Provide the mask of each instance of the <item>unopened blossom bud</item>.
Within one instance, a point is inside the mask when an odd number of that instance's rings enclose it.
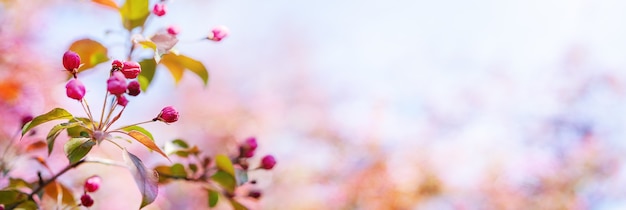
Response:
[[[124,76],[121,72],[117,71],[113,72],[112,76],[107,80],[107,90],[112,94],[117,95],[125,93],[127,88],[126,80]]]
[[[248,194],[248,196],[252,198],[259,199],[262,195],[261,191],[257,190],[251,190]]]
[[[167,10],[166,5],[161,3],[156,3],[158,4],[155,4],[152,11],[153,13],[154,14],[160,17],[161,16],[165,15]]]
[[[243,157],[249,158],[254,156],[254,153],[258,145],[255,137],[249,137],[245,142],[240,145],[240,156]]]
[[[68,97],[77,100],[82,100],[86,92],[85,87],[82,82],[81,82],[77,79],[71,79],[66,85],[66,93]]]
[[[80,66],[81,61],[80,56],[76,53],[72,51],[66,51],[63,56],[63,64],[66,70],[72,73],[75,73]]]
[[[224,38],[229,34],[229,29],[224,26],[218,26],[213,29],[212,30],[212,34],[209,35],[208,39],[215,41],[220,41]]]
[[[83,194],[80,199],[81,200],[81,204],[86,207],[90,207],[94,204],[94,200],[87,194]]]
[[[162,121],[168,123],[172,123],[177,121],[179,116],[179,113],[171,106],[166,106],[168,107],[164,107],[157,117],[154,119],[153,120],[155,121],[157,120]]]
[[[123,95],[119,95],[115,96],[117,97],[117,104],[125,107],[128,103],[128,102],[127,98]]]
[[[114,60],[112,63],[112,68],[115,70],[121,70],[123,66],[123,63],[122,62],[118,60]]]
[[[166,29],[168,33],[169,34],[175,36],[178,34],[179,34],[180,30],[177,26],[173,25],[170,26]]]
[[[141,71],[141,67],[139,63],[131,61],[126,61],[125,63],[124,61],[121,71],[127,79],[135,79],[139,75]]]
[[[128,94],[132,96],[136,96],[140,94],[141,91],[139,82],[135,80],[134,80],[128,83],[127,90]]]
[[[92,176],[85,181],[84,187],[85,191],[90,192],[94,192],[98,190],[101,183],[101,178],[98,176]]]
[[[261,166],[260,167],[264,169],[269,170],[273,168],[275,166],[276,162],[275,158],[271,155],[266,155],[266,156],[262,158],[261,162]]]

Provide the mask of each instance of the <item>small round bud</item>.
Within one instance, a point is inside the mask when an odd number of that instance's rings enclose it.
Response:
[[[262,195],[261,191],[257,190],[251,190],[248,194],[248,196],[255,199],[259,199]]]
[[[268,170],[272,169],[275,166],[276,162],[275,158],[271,155],[266,155],[266,156],[262,158],[261,163],[261,168]]]
[[[139,82],[135,80],[134,80],[128,83],[127,90],[128,94],[132,96],[136,96],[140,94],[141,90]]]
[[[176,25],[173,25],[169,26],[166,30],[168,34],[175,36],[180,33],[180,31],[179,27],[175,26]]]
[[[90,192],[94,192],[98,190],[101,183],[101,178],[98,176],[93,176],[87,179],[86,180],[84,186],[85,191]]]
[[[251,137],[247,138],[245,142],[244,147],[247,147],[247,149],[255,150],[258,146],[257,141],[255,137]]]
[[[127,88],[126,80],[124,76],[121,72],[117,71],[115,71],[107,81],[107,90],[112,94],[117,95],[125,93]]]
[[[123,63],[123,66],[121,71],[127,79],[135,79],[139,75],[141,71],[141,67],[139,63],[131,61],[128,61]]]
[[[167,9],[165,4],[160,3],[156,3],[158,4],[155,4],[152,11],[153,13],[154,14],[160,17],[166,14]]]
[[[241,156],[244,157],[249,158],[254,156],[255,152],[255,150],[248,150],[242,149],[242,151]]]
[[[63,64],[66,70],[72,73],[76,73],[77,70],[80,66],[81,61],[80,56],[76,53],[72,51],[66,51],[63,56]]]
[[[125,107],[128,103],[128,102],[127,98],[123,95],[122,96],[121,94],[116,96],[117,98],[117,104]]]
[[[213,29],[212,30],[212,34],[209,35],[208,39],[215,41],[220,41],[224,38],[229,34],[229,29],[224,26],[218,26]]]
[[[90,207],[94,204],[94,200],[87,194],[83,194],[80,199],[81,200],[81,204],[86,207]]]
[[[255,137],[248,137],[240,146],[240,156],[243,157],[249,158],[254,156],[254,153],[258,145]]]
[[[71,79],[66,85],[66,93],[68,97],[77,100],[82,100],[86,92],[85,87],[82,82],[81,82],[77,79]]]
[[[33,120],[33,116],[31,115],[26,115],[22,117],[21,121],[21,125],[22,127],[27,123]]]
[[[171,106],[166,106],[168,107],[164,107],[157,117],[154,119],[157,120],[162,121],[168,123],[172,123],[177,121],[179,116],[179,113]]]
[[[112,68],[115,70],[121,70],[123,66],[123,63],[122,62],[118,60],[114,60],[112,63]]]

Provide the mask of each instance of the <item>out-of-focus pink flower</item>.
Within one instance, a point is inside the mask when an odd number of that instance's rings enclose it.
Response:
[[[276,162],[275,158],[271,155],[267,155],[263,157],[261,161],[261,168],[268,170],[272,169],[275,166]]]
[[[127,89],[128,94],[132,96],[136,96],[140,94],[141,91],[139,82],[135,80],[129,82]]]
[[[176,36],[177,35],[181,32],[180,31],[179,27],[176,26],[176,25],[172,25],[170,26],[166,29],[168,33],[168,34]]]
[[[128,103],[128,102],[127,98],[123,95],[119,95],[115,96],[117,97],[117,104],[125,107]]]
[[[158,4],[155,4],[152,11],[153,13],[154,14],[160,17],[166,14],[167,9],[165,4],[160,3],[156,3]]]
[[[229,34],[229,30],[227,27],[223,26],[218,26],[213,29],[212,30],[212,34],[209,35],[208,39],[215,41],[220,41],[224,38]]]
[[[256,149],[258,146],[257,142],[255,137],[249,137],[246,141],[241,144],[240,149],[240,156],[248,158],[253,157]]]
[[[77,79],[71,79],[66,85],[66,93],[68,97],[77,100],[82,100],[84,96],[86,91],[85,87],[82,82]]]
[[[118,71],[114,72],[113,71],[113,75],[107,80],[107,89],[111,94],[118,95],[125,93],[127,89],[126,79],[122,73]]]
[[[81,204],[86,207],[90,207],[94,204],[94,200],[91,197],[91,196],[87,194],[83,194],[80,199],[81,200]]]
[[[121,71],[127,79],[135,79],[139,75],[141,71],[141,67],[139,63],[132,61],[127,61],[123,63],[123,66]]]
[[[63,64],[66,70],[72,73],[75,73],[80,66],[81,61],[80,56],[76,53],[72,51],[66,51],[63,56]]]
[[[101,179],[100,177],[96,175],[89,178],[85,181],[84,187],[85,191],[90,192],[94,192],[98,190],[101,183]]]
[[[164,121],[162,122],[171,123],[175,122],[178,120],[179,114],[172,106],[166,106],[168,107],[164,107],[157,117],[157,118],[153,119],[155,120]]]

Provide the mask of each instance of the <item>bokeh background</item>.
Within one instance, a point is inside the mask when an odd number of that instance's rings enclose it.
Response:
[[[270,0],[266,1],[168,0],[168,15],[151,21],[148,31],[156,31],[175,23],[181,30],[178,50],[205,63],[210,72],[209,86],[204,87],[200,79],[188,73],[177,86],[166,69],[158,69],[153,86],[144,94],[131,100],[123,121],[129,123],[151,118],[165,105],[173,105],[181,111],[181,120],[173,125],[153,124],[147,126],[161,144],[176,138],[182,138],[199,145],[211,154],[235,152],[236,143],[255,135],[260,143],[259,154],[274,154],[279,162],[273,171],[256,171],[251,174],[263,191],[263,198],[250,206],[260,209],[626,209],[626,175],[623,167],[626,131],[626,2],[617,0],[465,1],[371,1],[302,1]],[[49,0],[18,1],[2,0],[0,4],[0,112],[4,146],[24,115],[42,113],[57,105],[81,112],[80,105],[65,97],[61,56],[75,39],[90,37],[108,45],[113,59],[123,59],[125,37],[115,32],[121,28],[119,14],[87,1]],[[62,181],[79,190],[82,178],[98,172],[106,184],[95,196],[95,209],[137,208],[139,198],[130,175],[118,168],[87,166],[66,175]],[[206,207],[206,195],[193,184],[175,183],[161,188],[158,200],[148,209],[201,209]],[[84,74],[90,101],[101,101],[107,65]],[[220,43],[196,41],[217,25],[228,25],[232,34]],[[130,145],[150,167],[165,161],[135,145]],[[117,149],[104,146],[95,154],[109,159],[121,156]],[[26,159],[16,165],[27,175],[40,167]],[[53,168],[58,169],[66,163],[60,152],[51,156]]]

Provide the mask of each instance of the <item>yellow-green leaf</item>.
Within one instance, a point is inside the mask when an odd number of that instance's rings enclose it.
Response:
[[[157,64],[155,60],[153,58],[149,59],[145,59],[139,62],[141,66],[142,71],[140,73],[138,77],[138,80],[140,84],[141,89],[145,92],[152,81],[154,77],[156,69]]]
[[[0,204],[5,204],[5,206],[10,204],[14,204],[27,199],[28,198],[28,194],[22,192],[17,190],[1,190],[0,193]]]
[[[162,56],[160,63],[166,66],[170,71],[175,80],[176,83],[178,83],[182,77],[185,69],[189,70],[201,78],[204,84],[207,85],[209,77],[209,74],[205,66],[200,62],[184,55],[178,55],[171,53],[169,53]]]
[[[219,184],[226,190],[231,193],[233,193],[235,189],[236,185],[236,181],[234,177],[228,173],[221,170],[218,170],[211,178],[211,179]]]
[[[145,146],[149,149],[153,150],[157,152],[169,160],[169,159],[165,153],[154,143],[154,141],[144,134],[138,131],[132,130],[127,133],[127,134]]]
[[[62,123],[55,126],[50,130],[46,138],[48,147],[48,155],[50,155],[53,149],[55,141],[58,136],[64,129],[70,128],[81,125],[81,122],[68,122],[66,123]]]
[[[129,31],[135,28],[143,25],[150,14],[149,7],[149,0],[127,0],[124,4],[120,9],[120,13],[123,22],[123,26]]]
[[[220,154],[215,157],[216,163],[218,168],[226,172],[232,176],[233,177],[235,177],[235,172],[234,167],[231,161],[226,155]]]
[[[147,130],[142,127],[136,125],[132,125],[134,126],[124,127],[122,130],[129,132],[132,131],[136,131],[140,132],[145,135],[152,141],[154,141],[154,139],[151,133]]]
[[[63,109],[59,108],[55,108],[47,113],[36,117],[31,121],[25,124],[22,130],[22,136],[27,132],[33,128],[41,124],[54,120],[65,119],[70,119],[74,117],[70,114],[70,113]]]
[[[98,42],[94,40],[90,39],[83,39],[73,42],[69,48],[69,50],[76,52],[80,56],[82,65],[77,72],[81,72],[94,67],[99,64],[105,62],[109,60],[108,55],[108,49]]]

